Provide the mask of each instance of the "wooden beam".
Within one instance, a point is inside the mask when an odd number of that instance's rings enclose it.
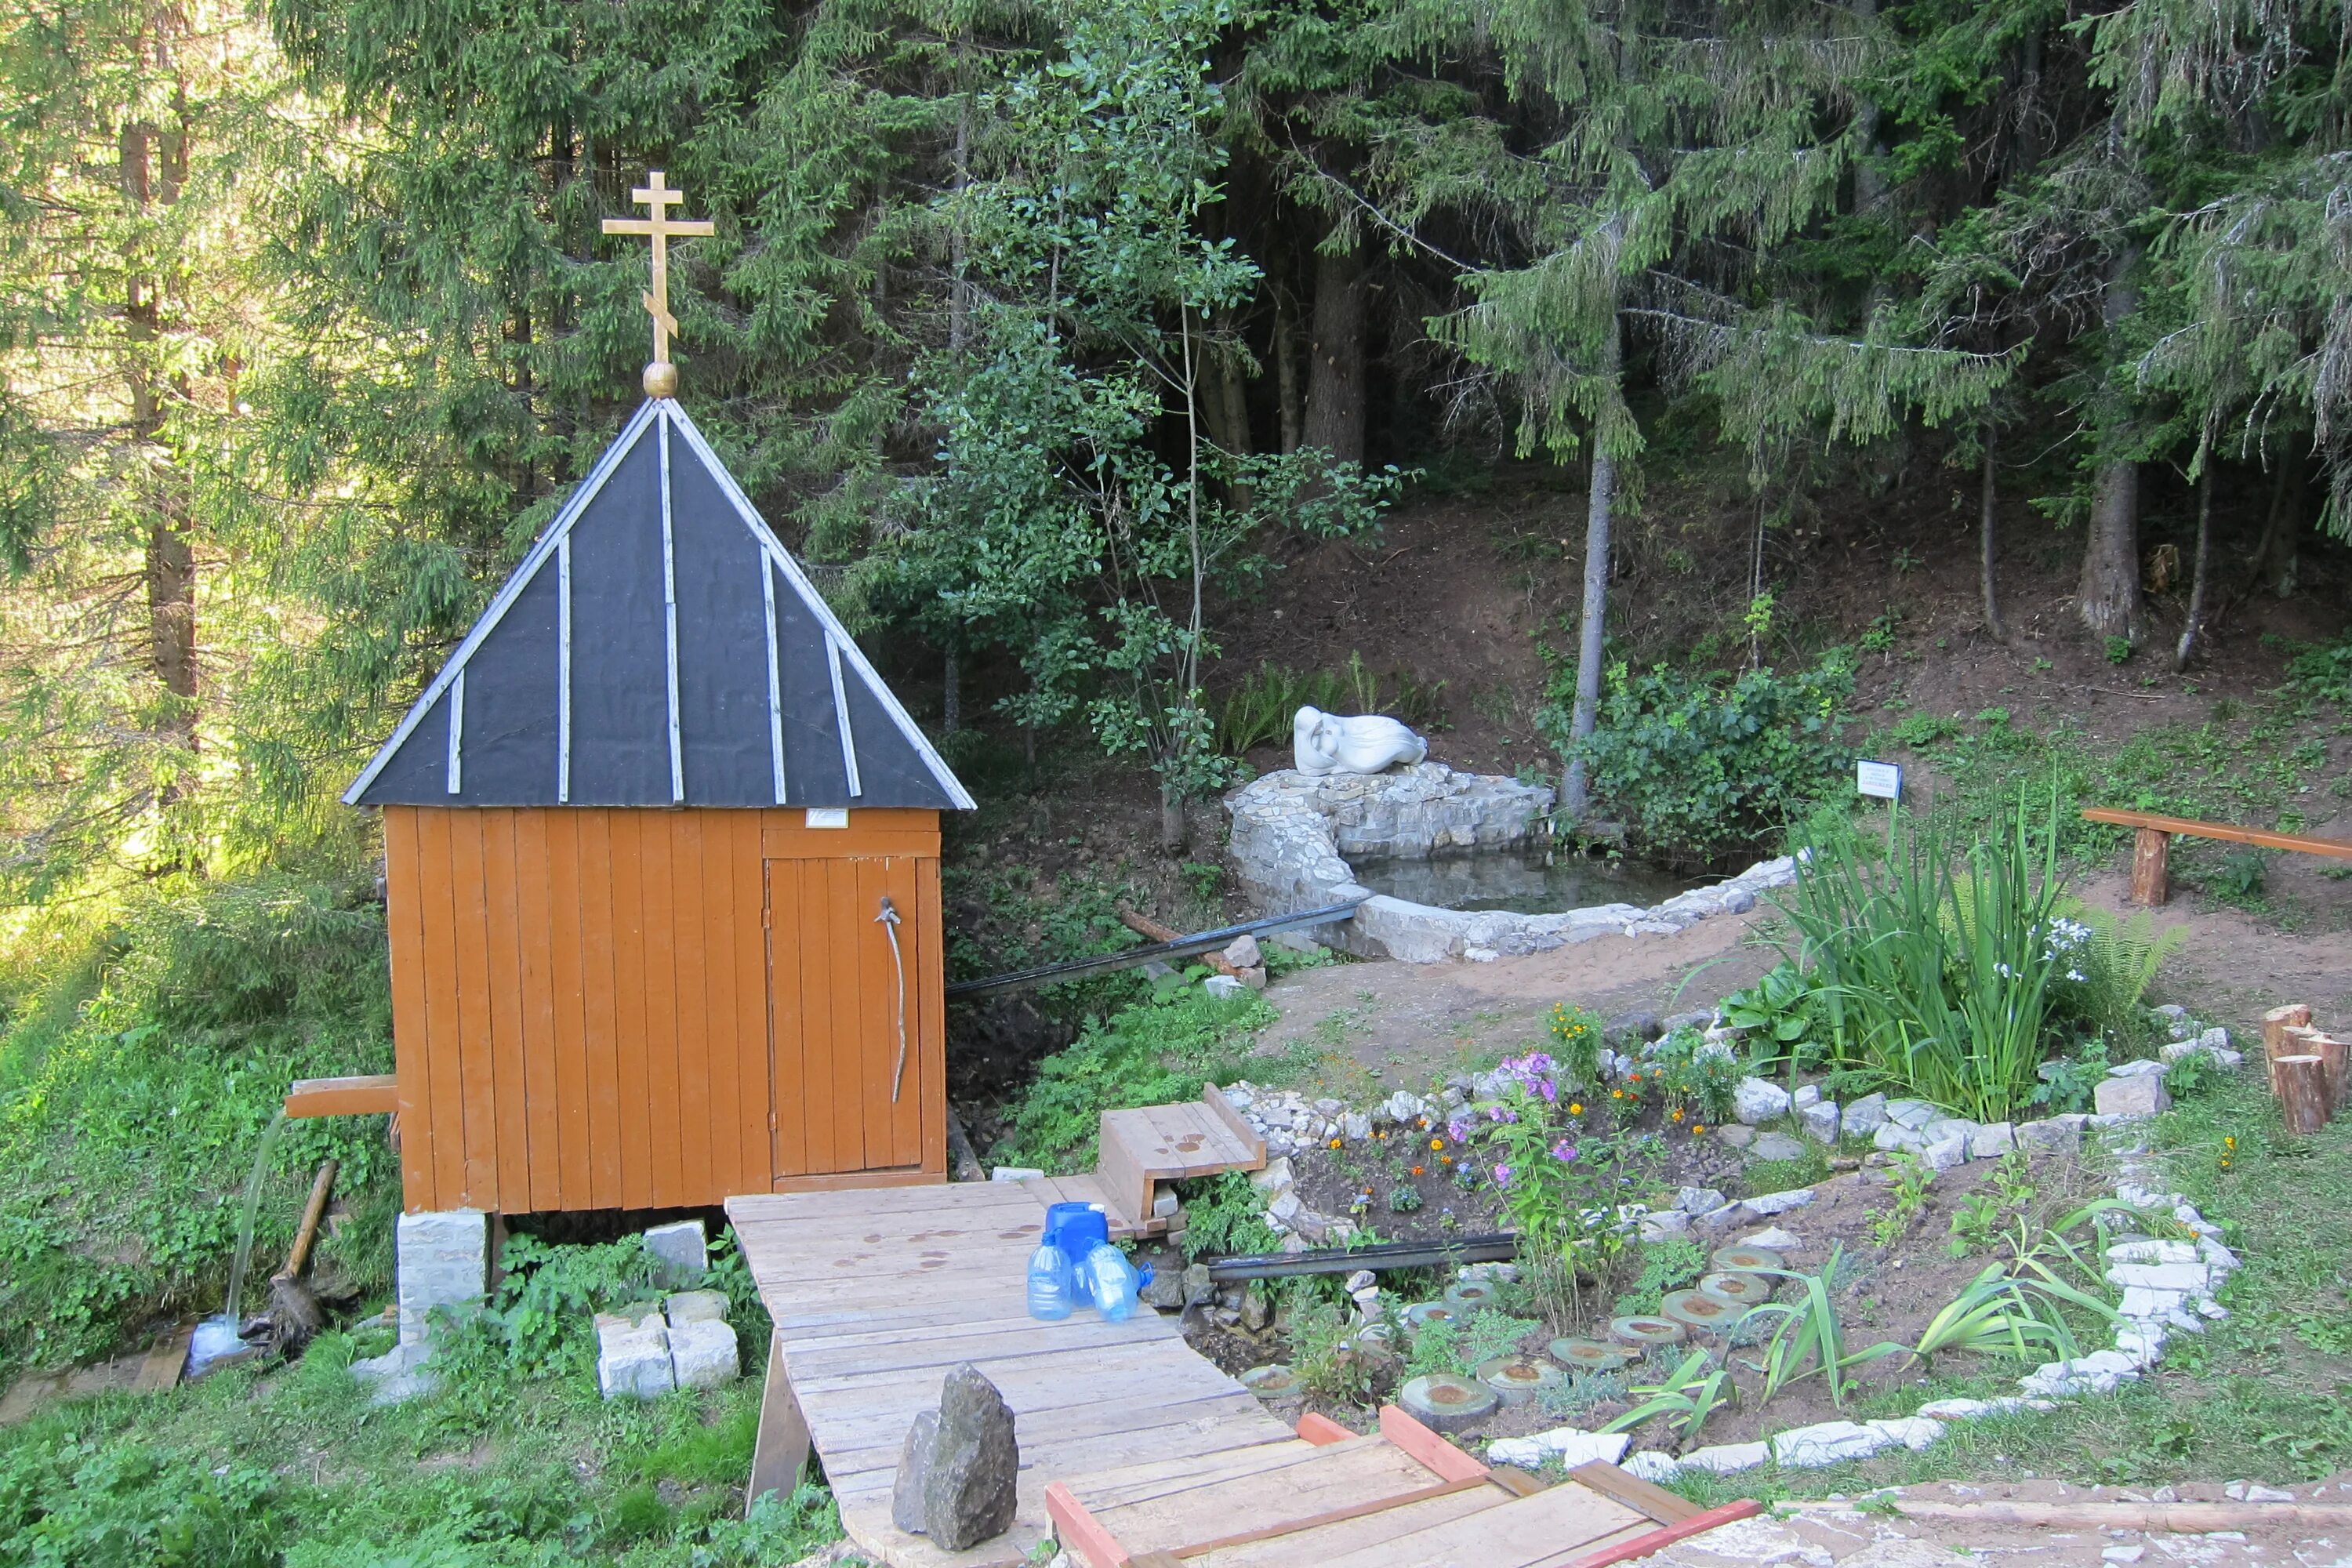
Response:
[[[747,1511],[761,1497],[773,1493],[788,1500],[796,1489],[812,1448],[810,1430],[792,1385],[787,1367],[782,1332],[772,1335],[750,1478],[745,1499]]]
[[[2138,811],[2087,806],[2080,814],[2087,821],[2232,842],[2281,850],[2314,854],[2352,860],[2352,841],[2311,837]]]
[[[398,1110],[398,1083],[396,1075],[384,1074],[295,1080],[284,1100],[285,1114],[290,1118],[392,1113]]]
[[[1675,1523],[1701,1512],[1698,1506],[1625,1470],[1612,1462],[1593,1461],[1569,1469],[1568,1478],[1664,1524]]]
[[[1608,1568],[1612,1564],[1646,1557],[1679,1541],[1702,1534],[1717,1527],[1762,1512],[1760,1503],[1751,1500],[1742,1500],[1681,1519],[1656,1531],[1600,1549],[1573,1560],[1570,1568]]]

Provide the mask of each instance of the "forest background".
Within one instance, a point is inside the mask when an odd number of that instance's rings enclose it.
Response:
[[[1969,637],[2011,640],[1998,560],[2061,561],[2068,642],[2101,669],[2197,668],[2231,596],[2331,593],[2352,513],[2352,12],[2337,0],[2144,0],[2100,10],[2049,0],[1244,4],[410,0],[36,0],[0,21],[0,1343],[42,1356],[103,1350],[142,1312],[194,1300],[235,1228],[222,1189],[289,1077],[380,1068],[388,1054],[372,824],[336,797],[632,408],[646,344],[642,246],[600,233],[656,166],[718,229],[672,258],[682,400],[984,799],[960,855],[974,915],[955,956],[1005,964],[1124,938],[1103,885],[1041,909],[1022,876],[1108,853],[1069,828],[1088,800],[1140,792],[1173,885],[1216,883],[1194,807],[1239,777],[1303,691],[1442,719],[1432,668],[1402,681],[1357,662],[1302,683],[1242,657],[1313,551],[1410,532],[1421,571],[1490,572],[1485,485],[1534,485],[1582,516],[1507,542],[1583,577],[1516,638],[1543,659],[1494,710],[1529,766],[1692,868],[1766,847],[1840,765],[1834,720],[1859,654],[1892,661],[1893,610],[1860,631],[1791,616],[1828,509],[1935,514],[1940,552],[1969,563]],[[1699,542],[1641,542],[1645,595],[1701,577],[1731,594],[1703,635],[1611,600],[1645,500],[1697,473],[1726,525]],[[2269,728],[2276,769],[2208,745],[2197,765],[2241,790],[2285,768],[2265,816],[2329,766],[2326,744]],[[1377,632],[1450,669],[1489,620],[1407,605]],[[284,1173],[333,1152],[381,1194],[382,1147],[314,1122],[280,1152]],[[2183,771],[2161,747],[2129,770],[2076,754],[2072,775],[2153,789]],[[2352,645],[2304,655],[2313,689],[2352,695]],[[2148,549],[2150,506],[2193,529]],[[1522,594],[1517,567],[1479,586],[1503,605]]]

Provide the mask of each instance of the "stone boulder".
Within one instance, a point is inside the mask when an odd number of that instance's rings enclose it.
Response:
[[[1014,1520],[1019,1455],[1014,1415],[993,1384],[969,1363],[951,1371],[943,1386],[935,1445],[924,1485],[925,1533],[943,1551],[961,1551],[1004,1532]]]
[[[1742,1080],[1734,1092],[1734,1111],[1738,1121],[1748,1126],[1755,1126],[1776,1119],[1787,1113],[1790,1107],[1790,1097],[1788,1091],[1761,1079],[1750,1077]]]

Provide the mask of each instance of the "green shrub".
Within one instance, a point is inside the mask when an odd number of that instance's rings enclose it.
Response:
[[[1853,689],[1853,671],[1843,650],[1832,650],[1810,669],[1788,677],[1769,669],[1692,673],[1659,666],[1637,674],[1622,663],[1612,667],[1594,733],[1579,743],[1569,741],[1567,705],[1551,703],[1539,715],[1539,724],[1563,755],[1583,759],[1593,795],[1644,850],[1679,863],[1710,865],[1763,844],[1834,788],[1852,754],[1842,740],[1841,712]]]
[[[2292,683],[2304,692],[2352,709],[2352,633],[2348,633],[2333,643],[2306,645],[2289,661],[2287,672]]]
[[[1257,1256],[1272,1253],[1279,1249],[1280,1238],[1265,1223],[1265,1199],[1252,1184],[1245,1172],[1226,1172],[1207,1179],[1178,1185],[1188,1221],[1184,1245],[1189,1258]]]
[[[1668,1117],[1678,1122],[1686,1119],[1703,1125],[1720,1123],[1732,1114],[1737,1089],[1746,1073],[1738,1057],[1727,1043],[1709,1043],[1698,1028],[1685,1026],[1669,1033],[1653,1047],[1641,1064],[1641,1071],[1658,1085]]]
[[[1305,1064],[1282,1058],[1253,1058],[1255,1034],[1276,1016],[1255,992],[1223,999],[1190,986],[1125,1007],[1107,1021],[1090,1021],[1073,1045],[1044,1060],[1037,1079],[1013,1107],[1006,1133],[991,1152],[991,1163],[1034,1166],[1061,1173],[1092,1169],[1101,1111],[1197,1099],[1204,1082],[1229,1080],[1247,1073],[1261,1080]]]

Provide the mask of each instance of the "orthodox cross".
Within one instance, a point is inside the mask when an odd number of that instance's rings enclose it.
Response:
[[[649,170],[649,185],[631,190],[632,202],[648,206],[651,216],[646,218],[606,218],[602,222],[604,234],[643,235],[651,237],[651,289],[641,295],[654,325],[654,359],[646,371],[646,389],[652,397],[674,396],[677,377],[669,359],[669,338],[677,324],[667,305],[667,240],[673,237],[711,236],[716,230],[710,221],[672,219],[666,209],[683,200],[683,192],[667,185],[663,170]]]

